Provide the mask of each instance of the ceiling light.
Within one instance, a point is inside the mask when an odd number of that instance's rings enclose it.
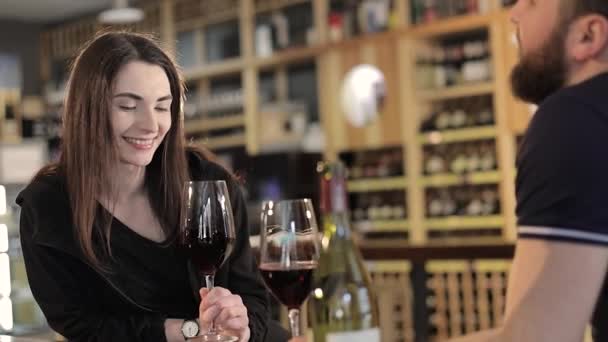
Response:
[[[144,13],[141,9],[128,7],[128,0],[114,0],[112,8],[108,10],[101,12],[98,17],[99,21],[106,24],[128,24],[137,22],[141,21],[144,17]]]

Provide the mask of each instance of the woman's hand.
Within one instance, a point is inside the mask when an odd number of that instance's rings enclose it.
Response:
[[[217,329],[232,335],[239,337],[239,342],[248,342],[250,337],[249,321],[247,313],[247,309],[244,305],[240,296],[232,294],[229,290],[221,287],[215,287],[210,291],[205,288],[200,289],[201,303],[199,307],[199,317],[201,325],[201,333],[207,331],[212,322]]]
[[[305,342],[307,341],[306,337],[302,336],[296,336],[298,337],[293,337],[287,342]]]

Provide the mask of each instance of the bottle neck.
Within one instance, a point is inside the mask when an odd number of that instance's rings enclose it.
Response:
[[[333,239],[350,240],[351,238],[350,224],[348,214],[347,212],[331,212],[327,213],[324,213],[322,218],[324,225],[324,235],[329,236]]]
[[[333,164],[326,164],[320,175],[320,188],[321,196],[320,205],[321,213],[323,217],[324,225],[325,234],[330,234],[339,238],[349,239],[351,235],[350,230],[347,193],[346,188],[346,173],[344,167],[338,163]]]

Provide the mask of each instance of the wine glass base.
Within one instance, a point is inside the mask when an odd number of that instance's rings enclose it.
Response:
[[[187,339],[190,341],[203,342],[234,342],[238,341],[239,338],[234,336],[223,335],[219,334],[204,334],[191,339]]]

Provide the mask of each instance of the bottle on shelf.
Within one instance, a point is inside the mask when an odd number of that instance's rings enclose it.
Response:
[[[457,204],[452,195],[448,190],[444,189],[443,188],[440,192],[441,208],[441,215],[444,216],[450,216],[455,214],[457,209]]]
[[[367,218],[370,220],[379,220],[381,216],[381,210],[382,200],[380,196],[381,195],[376,194],[372,195],[371,194],[370,202],[369,206],[367,210]]]
[[[318,169],[320,174],[321,192],[320,208],[323,222],[323,242],[317,269],[313,273],[313,291],[308,301],[309,317],[315,342],[336,341],[361,341],[380,342],[378,308],[375,295],[372,290],[370,277],[363,263],[361,254],[352,240],[348,212],[344,166],[340,163],[320,163]]]
[[[451,115],[449,111],[442,111],[437,115],[435,123],[435,127],[439,130],[445,130],[449,128],[450,127]]]
[[[486,142],[481,145],[480,150],[480,169],[483,171],[490,171],[496,169],[496,156],[495,149],[493,144],[489,142]]]
[[[358,179],[363,177],[364,172],[363,165],[364,157],[363,153],[359,152],[355,154],[353,163],[350,169],[349,176],[350,179]]]
[[[366,195],[361,195],[357,197],[355,208],[353,211],[353,218],[355,222],[357,222],[366,221],[368,217],[367,218],[368,200],[368,196]]]
[[[403,159],[403,153],[401,149],[394,149],[390,154],[390,176],[393,177],[403,175],[404,166]]]
[[[400,220],[406,218],[407,215],[405,202],[404,193],[400,191],[398,191],[393,195],[392,206],[392,218],[396,220]]]
[[[489,52],[489,46],[487,40],[479,40],[475,41],[470,41],[465,43],[465,61],[462,66],[462,74],[464,82],[473,82],[486,81],[490,79],[492,73]]]
[[[433,48],[434,73],[434,88],[445,88],[448,84],[448,72],[446,68],[447,57],[446,50],[442,46],[438,45]]]
[[[466,211],[466,215],[469,216],[478,216],[482,215],[483,211],[483,203],[481,199],[482,198],[477,197],[477,194],[473,194],[471,199],[467,206]]]
[[[441,199],[436,191],[430,190],[427,193],[426,197],[427,201],[427,217],[438,217],[442,216],[443,210],[443,205]]]
[[[462,109],[457,109],[451,113],[450,120],[450,128],[457,129],[459,129],[465,127],[467,120],[467,116],[466,112]]]
[[[475,144],[469,144],[466,148],[467,159],[466,164],[466,171],[469,172],[475,172],[480,170],[481,168],[481,157],[479,149],[479,145]]]
[[[430,175],[445,172],[446,168],[446,161],[444,156],[435,149],[432,149],[426,156],[425,169],[425,173]]]
[[[486,216],[498,214],[500,210],[499,203],[499,198],[498,193],[496,188],[486,188],[481,191],[481,195],[482,207],[481,214]]]
[[[390,168],[391,158],[389,153],[387,152],[381,152],[378,158],[378,164],[376,174],[376,176],[381,178],[385,178],[390,176],[391,169]]]
[[[466,173],[467,169],[467,156],[465,151],[462,145],[454,146],[453,153],[453,158],[450,159],[450,168],[451,172],[458,174]]]
[[[452,189],[451,193],[453,194],[456,205],[455,215],[463,216],[466,215],[466,209],[468,205],[469,201],[469,196],[465,188],[456,188]]]

